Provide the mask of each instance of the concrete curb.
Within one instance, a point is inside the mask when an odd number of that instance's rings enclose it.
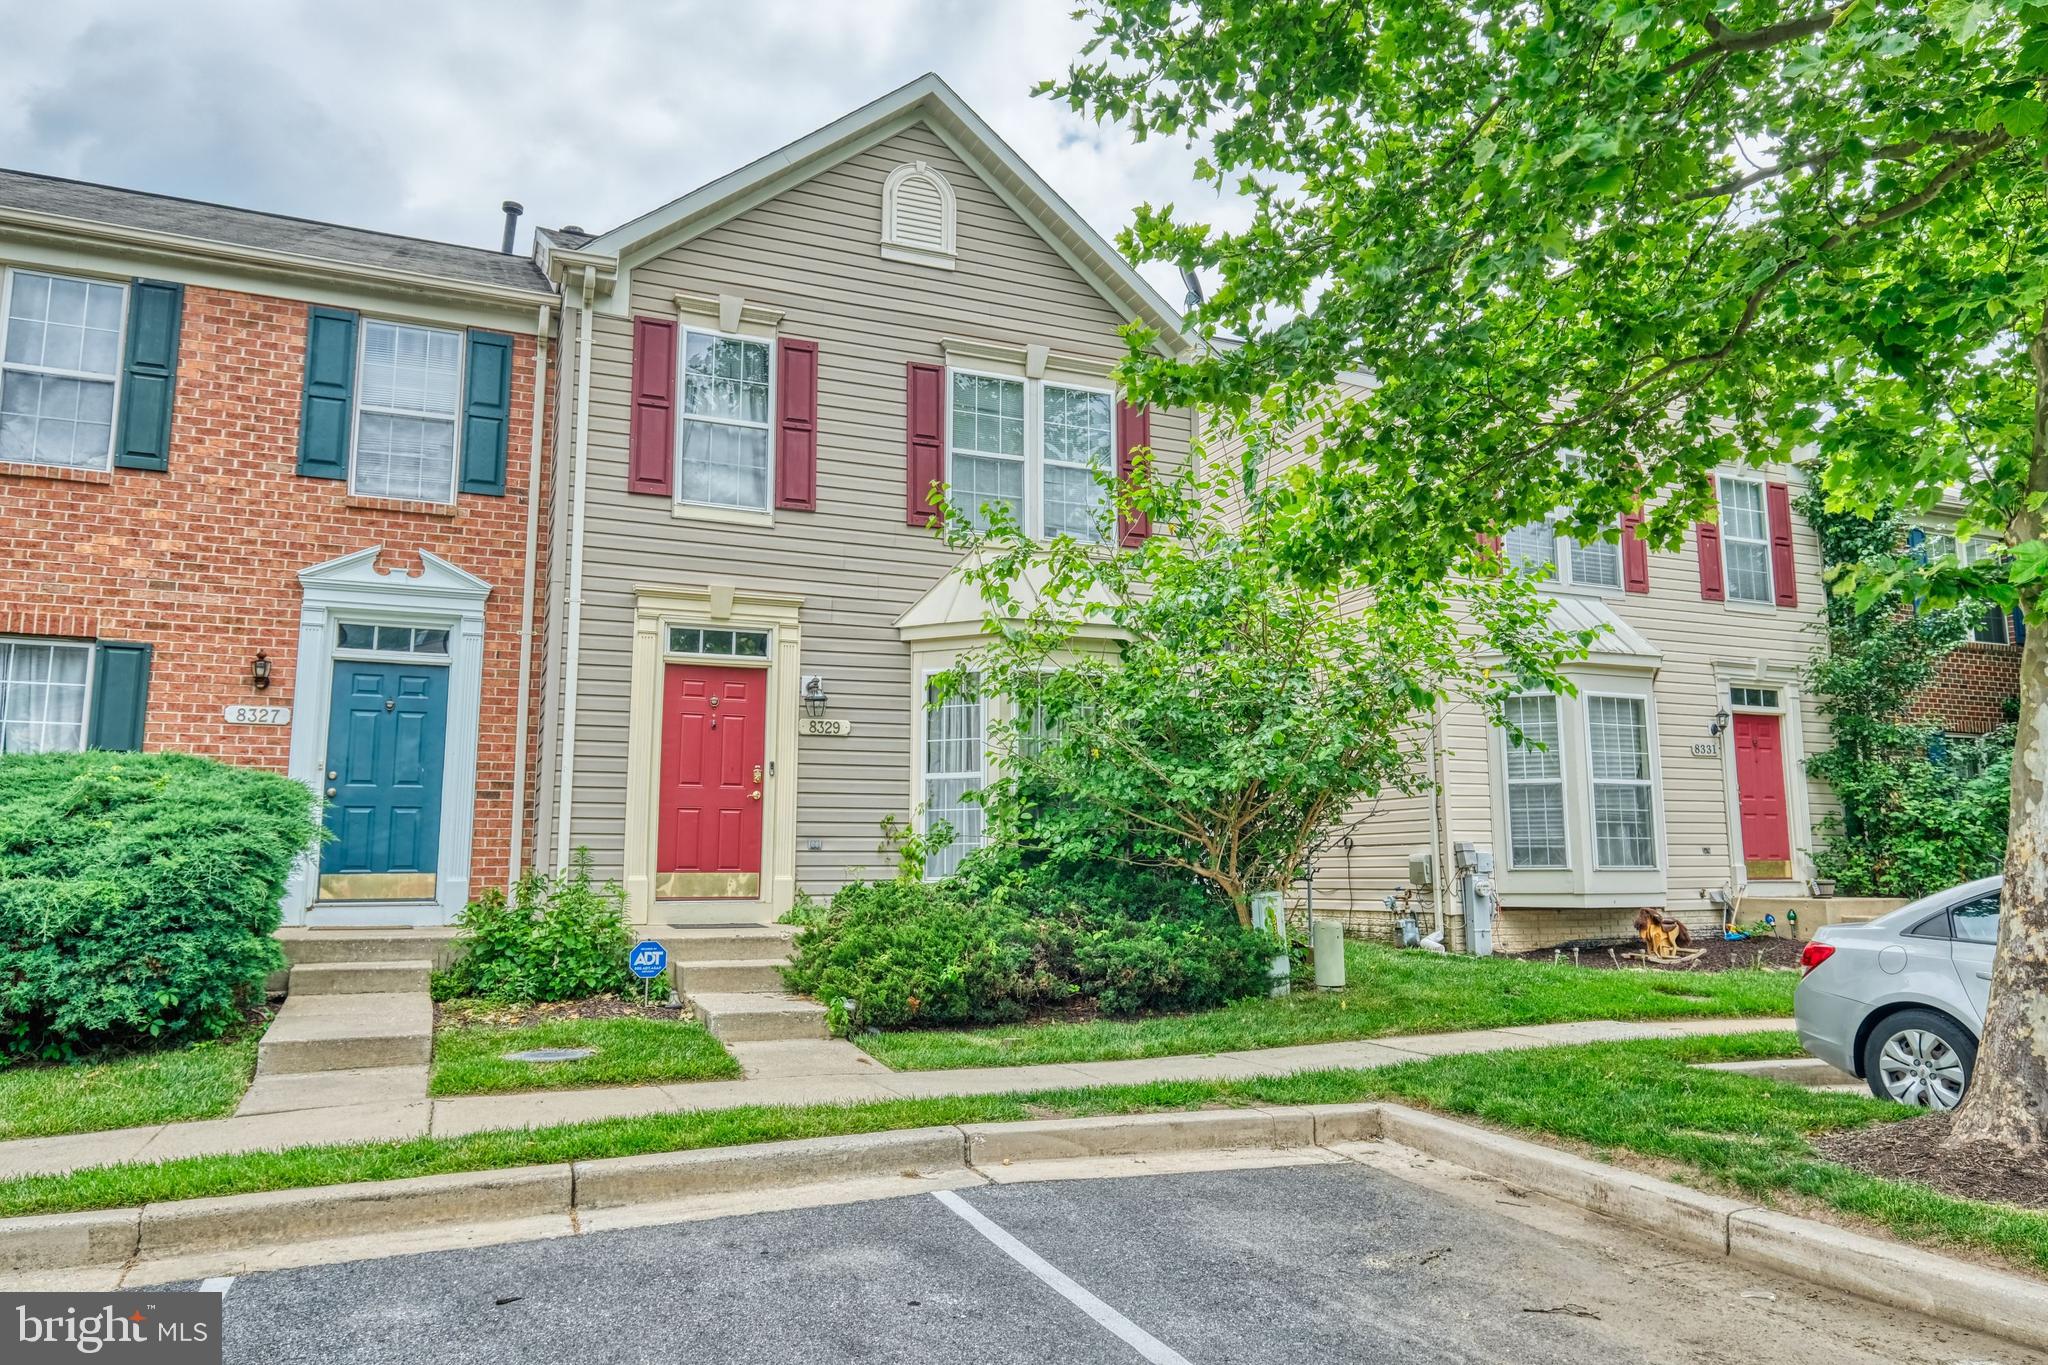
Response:
[[[1016,1163],[1207,1151],[1325,1148],[1382,1139],[1614,1220],[1667,1240],[2038,1349],[2048,1349],[2048,1284],[1705,1193],[1457,1121],[1388,1103],[1201,1111],[912,1129],[173,1202],[132,1208],[0,1220],[0,1272],[42,1272],[125,1265],[199,1253],[309,1243],[367,1234],[499,1223],[715,1195],[892,1176],[921,1177]]]

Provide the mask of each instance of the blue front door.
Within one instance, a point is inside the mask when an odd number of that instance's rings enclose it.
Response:
[[[342,660],[335,663],[325,787],[325,823],[334,836],[322,849],[320,893],[326,900],[424,900],[434,898],[449,671],[446,666]]]

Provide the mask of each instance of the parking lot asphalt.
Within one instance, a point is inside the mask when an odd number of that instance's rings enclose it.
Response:
[[[2020,1365],[2043,1358],[1986,1338],[1718,1260],[1703,1259],[1433,1162],[1383,1155],[1367,1166],[1350,1162],[1001,1185],[247,1275],[225,1285],[226,1360],[254,1362],[540,1362],[752,1365],[756,1362],[1059,1362],[1064,1365],[1351,1362],[1714,1363],[1769,1361]]]

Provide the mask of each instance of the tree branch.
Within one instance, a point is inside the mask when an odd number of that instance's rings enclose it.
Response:
[[[1666,67],[1665,74],[1672,74],[1724,54],[1760,51],[1825,31],[1855,6],[1856,0],[1805,19],[1790,20],[1746,32],[1732,31],[1710,14],[1702,22],[1712,42]]]

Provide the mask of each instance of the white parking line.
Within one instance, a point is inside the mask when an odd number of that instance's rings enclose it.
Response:
[[[233,1276],[208,1278],[203,1280],[198,1287],[199,1292],[210,1292],[218,1294],[224,1298],[230,1287],[235,1281]]]
[[[1157,1340],[1115,1309],[1106,1304],[973,1207],[951,1190],[934,1191],[933,1196],[1021,1265],[1154,1365],[1191,1365],[1181,1354]]]

